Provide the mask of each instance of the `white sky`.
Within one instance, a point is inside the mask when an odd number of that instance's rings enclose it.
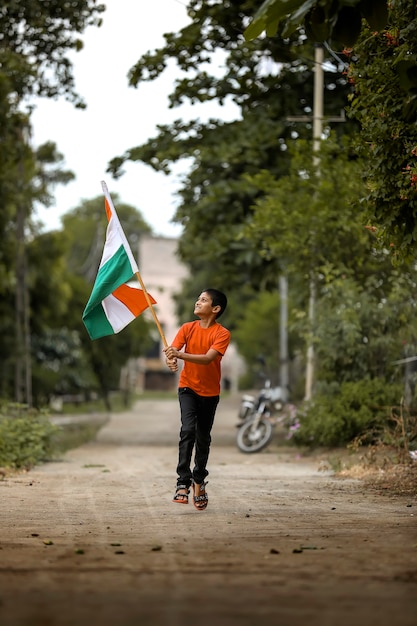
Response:
[[[210,104],[193,107],[187,105],[174,109],[168,109],[168,96],[172,91],[173,83],[179,72],[174,64],[155,81],[140,84],[137,90],[128,86],[127,73],[143,54],[164,45],[163,33],[178,31],[188,23],[185,0],[154,0],[144,3],[134,0],[104,0],[106,7],[101,28],[89,28],[83,36],[84,49],[72,57],[74,64],[75,88],[88,105],[86,111],[77,110],[63,99],[39,101],[32,115],[33,132],[32,141],[35,147],[47,141],[54,141],[65,158],[65,168],[73,171],[76,177],[74,182],[55,187],[56,204],[47,209],[39,208],[38,215],[47,230],[61,228],[61,215],[75,207],[84,199],[91,199],[102,194],[100,181],[105,180],[111,195],[118,193],[120,201],[137,207],[157,235],[180,236],[180,226],[171,223],[177,201],[174,193],[179,187],[179,177],[186,168],[186,164],[178,164],[175,174],[168,177],[139,162],[125,164],[125,174],[116,182],[106,171],[108,162],[116,156],[156,135],[156,124],[168,124],[178,118],[189,119],[216,116],[226,120],[236,118],[237,112],[233,104],[223,107]]]

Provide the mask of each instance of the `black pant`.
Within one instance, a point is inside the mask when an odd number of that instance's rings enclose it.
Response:
[[[177,469],[178,479],[176,484],[190,487],[192,480],[200,485],[208,474],[206,467],[209,455],[211,440],[211,432],[217,407],[219,400],[219,396],[207,397],[201,396],[188,388],[179,388],[178,393],[181,412],[181,425],[179,445],[179,459]],[[194,467],[191,472],[191,460],[194,444],[195,448]]]

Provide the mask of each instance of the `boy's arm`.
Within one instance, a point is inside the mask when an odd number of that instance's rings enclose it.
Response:
[[[187,343],[181,334],[181,328],[172,345],[164,350],[167,358],[170,359],[178,359],[195,364],[202,365],[207,365],[220,356],[223,356],[230,342],[230,332],[225,329],[221,330],[216,339],[212,345],[205,354],[196,354],[180,351],[182,347]]]
[[[164,350],[167,360],[178,359],[192,363],[202,365],[208,365],[217,358],[221,354],[215,349],[211,348],[204,354],[193,354],[177,350],[175,347],[171,346]]]

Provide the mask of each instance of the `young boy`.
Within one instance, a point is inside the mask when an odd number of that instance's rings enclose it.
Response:
[[[227,297],[220,291],[210,288],[203,291],[198,298],[193,312],[199,319],[182,325],[172,344],[164,350],[168,367],[173,371],[177,371],[178,367],[177,358],[185,361],[180,375],[178,392],[181,415],[181,426],[179,442],[179,457],[177,469],[178,478],[173,502],[187,504],[190,488],[192,484],[194,506],[200,511],[206,509],[208,502],[205,479],[208,474],[207,465],[211,441],[211,432],[220,394],[221,360],[230,342],[230,332],[216,321],[227,307]],[[191,472],[191,458],[195,445],[194,467]]]

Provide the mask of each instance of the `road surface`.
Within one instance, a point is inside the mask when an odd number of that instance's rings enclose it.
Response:
[[[209,507],[204,511],[171,502],[175,487],[179,418],[176,400],[139,401],[132,411],[112,416],[95,441],[67,453],[61,460],[0,480],[0,626],[352,626],[415,626],[417,622],[417,502],[409,497],[384,495],[366,490],[359,480],[343,480],[319,469],[317,458],[300,456],[295,449],[283,449],[274,442],[263,453],[244,455],[235,447],[235,427],[238,398],[221,399],[214,429],[208,481]]]

